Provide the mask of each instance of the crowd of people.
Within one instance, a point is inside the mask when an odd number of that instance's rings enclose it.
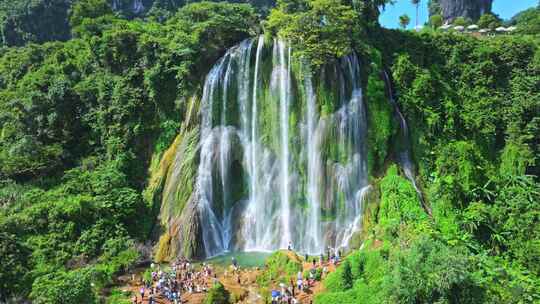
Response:
[[[337,265],[340,261],[342,251],[328,247],[326,261],[324,255],[320,253],[318,264],[316,258],[312,258],[310,268],[305,277],[303,273],[299,271],[296,276],[296,281],[291,277],[289,284],[281,283],[279,285],[279,289],[273,289],[271,292],[271,298],[272,304],[294,304],[299,303],[297,298],[298,292],[308,292],[314,285],[316,280],[320,280],[328,274],[329,270],[328,265]],[[307,253],[305,256],[305,262],[307,263],[311,260]],[[290,242],[287,250],[292,251],[292,245]]]
[[[166,299],[171,303],[182,303],[182,294],[204,293],[208,290],[209,284],[217,283],[217,276],[210,265],[204,263],[197,271],[194,264],[182,258],[171,264],[170,271],[163,271],[160,265],[151,264],[151,279],[146,281],[139,289],[139,296],[135,295],[132,302],[135,304],[142,303],[146,299],[149,304],[154,304],[158,298]]]
[[[155,304],[159,298],[175,304],[182,303],[182,295],[201,293],[206,293],[210,287],[218,282],[217,274],[210,264],[203,263],[197,267],[191,262],[184,258],[181,258],[172,263],[170,269],[162,269],[161,265],[151,264],[151,277],[144,281],[137,294],[132,297],[132,304],[146,303]],[[280,283],[278,288],[271,289],[271,298],[272,304],[292,304],[299,303],[299,296],[301,292],[309,293],[310,289],[314,286],[316,281],[320,280],[328,274],[330,265],[337,265],[340,261],[341,255],[341,251],[327,247],[326,257],[321,253],[317,260],[317,256],[310,257],[306,254],[304,258],[305,263],[309,263],[309,266],[305,265],[309,270],[305,274],[301,271],[297,272],[296,279],[291,278],[288,284]],[[225,277],[231,276],[236,279],[237,283],[241,285],[239,264],[236,259],[232,256],[231,263],[232,272],[225,271]],[[292,244],[289,244],[288,250],[293,251]]]

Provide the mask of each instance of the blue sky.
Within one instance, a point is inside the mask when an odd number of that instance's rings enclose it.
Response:
[[[415,22],[416,11],[410,0],[397,0],[395,4],[387,6],[385,11],[382,12],[380,19],[382,25],[389,28],[395,28],[399,27],[399,16],[406,14],[411,18],[410,28],[414,28]],[[504,19],[509,19],[517,13],[525,9],[536,6],[538,4],[538,0],[494,0],[493,7],[494,12]],[[427,4],[428,0],[421,0],[421,7],[419,11],[419,20],[418,24],[423,25],[428,19],[428,13]]]

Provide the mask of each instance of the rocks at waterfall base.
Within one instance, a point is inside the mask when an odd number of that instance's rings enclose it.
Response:
[[[431,0],[429,6],[430,4],[430,15],[440,14],[443,18],[444,22],[450,22],[459,17],[463,17],[475,21],[479,19],[481,15],[491,12],[492,4],[493,0]]]

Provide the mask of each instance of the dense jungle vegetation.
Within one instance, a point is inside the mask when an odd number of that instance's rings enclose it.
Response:
[[[280,0],[268,16],[247,4],[201,2],[165,9],[141,18],[113,10],[106,0],[54,1],[0,1],[3,46],[0,53],[0,301],[30,299],[34,303],[95,303],[102,300],[102,289],[111,284],[115,276],[152,255],[158,206],[145,192],[150,167],[174,140],[186,115],[188,98],[199,93],[206,73],[225,50],[244,39],[259,34],[282,36],[295,46],[295,55],[309,61],[314,68],[353,51],[376,62],[365,70],[366,81],[381,81],[380,70],[386,70],[392,81],[397,102],[409,124],[410,142],[395,145],[410,145],[424,199],[421,203],[414,188],[397,166],[382,160],[373,180],[379,198],[370,200],[364,225],[365,245],[348,256],[346,263],[324,281],[326,292],[317,296],[316,303],[534,303],[540,301],[540,98],[539,7],[518,15],[512,22],[527,29],[519,34],[479,38],[457,33],[443,33],[430,29],[414,32],[381,29],[377,22],[379,9],[389,0]],[[396,157],[397,148],[381,146],[380,154],[387,160]],[[47,23],[46,14],[59,14],[58,23]],[[369,96],[384,94],[384,85],[378,92],[365,92]],[[14,19],[13,11],[24,12]]]

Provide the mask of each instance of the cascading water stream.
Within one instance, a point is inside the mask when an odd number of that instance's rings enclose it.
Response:
[[[223,67],[227,57],[224,57],[213,67],[207,76],[204,87],[202,101],[201,144],[200,161],[198,173],[196,189],[199,200],[198,206],[203,234],[203,240],[206,256],[210,257],[220,253],[224,250],[223,245],[223,241],[220,232],[222,228],[213,210],[213,193],[212,189],[213,185],[212,174],[212,159],[215,142],[215,133],[212,128],[212,111],[214,95],[219,83]]]
[[[349,72],[351,91],[350,101],[343,106],[337,113],[338,136],[343,145],[347,149],[348,161],[346,164],[336,164],[335,169],[338,191],[344,194],[344,208],[339,211],[335,223],[335,229],[337,232],[334,248],[345,247],[352,236],[354,223],[359,215],[361,216],[363,196],[362,193],[368,185],[367,180],[366,148],[365,141],[367,133],[367,120],[362,98],[362,92],[360,80],[360,67],[356,55],[350,55],[345,57],[342,63],[343,69]]]
[[[361,228],[362,206],[368,189],[365,140],[367,132],[366,117],[362,96],[358,58],[353,54],[345,57],[327,68],[333,73],[332,82],[326,89],[338,92],[334,107],[330,113],[318,113],[318,92],[321,82],[315,87],[310,69],[293,72],[291,47],[277,38],[271,48],[265,46],[264,37],[253,40],[247,40],[229,50],[209,72],[203,88],[200,157],[196,187],[203,242],[207,258],[229,250],[266,251],[286,247],[290,241],[296,250],[316,254],[323,252],[326,247],[346,247],[355,232]],[[299,86],[305,88],[302,95],[298,90]],[[303,79],[301,85],[294,79]]]
[[[279,63],[278,67],[279,71],[279,85],[280,117],[281,152],[280,159],[281,167],[280,182],[281,210],[282,236],[280,244],[281,248],[287,247],[291,241],[290,216],[290,198],[289,179],[290,175],[289,170],[289,110],[290,88],[290,48],[288,48],[287,59],[285,51],[286,47],[284,41],[278,40],[276,44],[277,48]]]
[[[144,11],[145,8],[142,2],[142,0],[134,0],[133,4],[133,8],[132,9],[135,14],[138,14]]]
[[[307,180],[307,197],[309,202],[308,213],[308,217],[306,230],[308,238],[307,249],[310,252],[316,252],[321,249],[322,237],[320,203],[320,190],[322,174],[322,163],[319,151],[321,146],[321,136],[316,136],[316,122],[318,118],[316,111],[316,98],[313,87],[310,70],[306,74],[304,82],[307,106],[306,120],[307,134],[306,140],[307,152],[307,169],[308,173]]]
[[[259,91],[261,83],[260,74],[261,57],[264,45],[264,36],[259,36],[257,44],[257,48],[255,58],[255,66],[254,71],[250,118],[246,117],[246,123],[249,119],[252,125],[243,127],[243,132],[250,141],[243,145],[248,152],[247,159],[249,175],[249,194],[248,203],[244,217],[244,230],[242,234],[245,238],[245,243],[244,250],[257,251],[271,250],[273,234],[271,229],[272,225],[265,225],[263,224],[273,220],[272,207],[268,202],[268,195],[272,193],[271,188],[271,181],[274,177],[273,170],[271,170],[272,163],[269,158],[268,151],[260,147],[258,126],[259,122],[258,120],[259,110],[258,105],[260,96]],[[247,116],[248,111],[244,112]]]
[[[394,110],[395,114],[398,118],[400,125],[400,129],[402,133],[402,140],[404,144],[404,148],[399,151],[398,161],[403,169],[404,174],[414,187],[422,206],[428,214],[432,214],[430,210],[426,205],[423,195],[416,182],[416,178],[414,172],[414,164],[413,164],[410,152],[410,138],[408,126],[405,118],[401,112],[393,94],[391,82],[387,72],[383,71],[384,78],[387,90],[388,97],[391,104]]]

